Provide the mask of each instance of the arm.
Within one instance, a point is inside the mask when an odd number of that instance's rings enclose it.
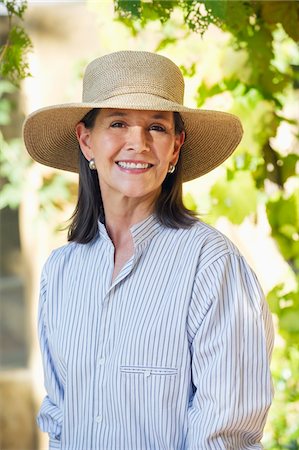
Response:
[[[37,417],[37,422],[40,429],[49,434],[49,450],[60,449],[61,447],[60,439],[61,433],[63,416],[61,407],[63,402],[64,391],[59,379],[51,354],[48,341],[45,316],[47,288],[45,269],[42,274],[39,306],[38,323],[38,329],[39,339],[43,363],[44,373],[45,387],[48,395],[45,397]]]
[[[235,450],[262,449],[260,442],[267,414],[272,398],[272,387],[269,363],[273,342],[273,330],[271,317],[256,277],[241,256],[230,254],[217,259],[199,275],[195,282],[194,293],[190,307],[190,332],[193,336],[191,345],[192,365],[192,381],[194,389],[194,397],[188,413],[189,426],[188,439],[188,450],[222,450],[231,449]]]

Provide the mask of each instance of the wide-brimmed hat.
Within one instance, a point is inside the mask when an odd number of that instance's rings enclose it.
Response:
[[[81,103],[60,104],[40,109],[29,115],[24,124],[23,131],[25,144],[31,157],[40,163],[56,168],[74,172],[78,172],[78,144],[75,133],[75,125],[93,108],[110,108],[140,110],[167,111],[179,112],[184,122],[187,138],[181,150],[181,154],[183,170],[183,181],[188,181],[196,178],[210,171],[219,165],[230,156],[240,141],[243,133],[240,121],[236,116],[223,112],[188,108],[183,105],[184,89],[184,80],[180,69],[168,58],[153,53],[140,51],[120,51],[97,58],[87,66],[83,81],[83,98]]]

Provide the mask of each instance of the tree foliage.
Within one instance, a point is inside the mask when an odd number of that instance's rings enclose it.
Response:
[[[30,75],[28,63],[26,58],[28,53],[32,47],[31,41],[23,26],[19,25],[16,21],[19,20],[21,21],[27,8],[27,0],[22,0],[17,2],[13,0],[0,0],[0,7],[2,4],[7,12],[8,30],[6,42],[0,47],[0,76],[18,86],[20,81]]]
[[[23,26],[24,16],[28,5],[26,0],[0,0],[0,5],[4,5],[7,16],[7,37],[4,44],[0,48],[0,124],[3,128],[11,123],[11,115],[14,105],[11,95],[15,94],[22,81],[30,75],[28,60],[28,54],[32,49],[32,43]],[[16,208],[20,205],[25,188],[28,182],[28,175],[32,161],[25,151],[20,138],[16,138],[6,142],[0,131],[0,209],[7,207]],[[71,181],[60,174],[53,173],[43,175],[43,181],[38,192],[39,196],[40,214],[47,218],[55,211],[62,209],[76,197],[76,187]]]

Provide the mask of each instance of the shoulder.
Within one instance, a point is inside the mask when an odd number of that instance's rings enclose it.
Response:
[[[187,229],[172,230],[173,245],[181,245],[185,252],[189,252],[190,256],[193,255],[198,261],[198,269],[202,269],[208,266],[217,260],[221,260],[223,257],[232,255],[239,258],[241,255],[239,250],[231,240],[212,226],[198,220],[193,226]]]
[[[238,304],[245,301],[250,303],[250,308],[260,314],[261,308],[265,308],[265,301],[263,291],[256,275],[254,271],[245,258],[233,242],[219,231],[211,226],[200,222],[194,226],[194,231],[196,235],[195,241],[204,236],[203,243],[195,277],[194,290],[197,297],[201,299],[204,304],[207,298],[209,298],[209,302],[221,300],[222,304],[226,301],[227,305]]]
[[[244,256],[230,239],[213,227],[202,222],[194,225],[194,231],[196,235],[195,241],[204,237],[197,269],[197,273],[195,279],[195,283],[200,291],[206,292],[209,289],[211,299],[214,298],[222,299],[226,296],[229,304],[238,303],[240,299],[250,299],[251,307],[259,314],[261,306],[264,309],[265,301],[263,291],[256,275]]]
[[[87,244],[82,244],[74,242],[71,242],[53,250],[47,259],[43,267],[42,273],[43,277],[47,277],[54,273],[61,272],[69,266],[74,264],[75,261],[78,257],[78,260],[84,258],[84,255],[90,251],[94,244],[94,240]]]
[[[69,258],[73,253],[77,251],[79,244],[72,242],[71,242],[53,250],[52,251],[48,257],[44,265],[44,269],[46,272],[50,270],[56,264],[60,262]]]
[[[226,236],[218,230],[212,226],[205,223],[199,220],[191,229],[193,232],[195,241],[197,240],[203,243],[206,248],[210,250],[215,249],[217,252],[217,254],[235,254],[236,256],[240,256],[240,251],[232,241]]]

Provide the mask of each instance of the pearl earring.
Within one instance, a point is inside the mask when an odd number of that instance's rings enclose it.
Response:
[[[171,164],[169,166],[168,173],[172,174],[173,172],[174,174],[175,169],[175,165]]]
[[[89,162],[89,166],[90,170],[96,170],[96,166],[94,158],[92,158]]]

